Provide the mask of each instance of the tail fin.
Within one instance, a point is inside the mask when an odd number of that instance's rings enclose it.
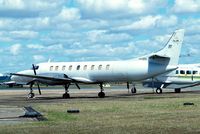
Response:
[[[168,65],[178,65],[179,59],[180,54],[183,40],[184,34],[184,29],[178,29],[180,30],[176,30],[172,35],[164,48],[150,56],[149,58],[156,59],[157,56],[160,59],[166,58],[170,59],[168,61]]]

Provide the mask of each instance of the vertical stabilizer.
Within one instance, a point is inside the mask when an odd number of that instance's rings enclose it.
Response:
[[[162,57],[166,57],[170,58],[169,61],[169,63],[167,64],[172,65],[178,65],[179,59],[180,54],[183,40],[184,34],[184,29],[178,29],[180,30],[176,30],[172,35],[164,48],[154,54]]]

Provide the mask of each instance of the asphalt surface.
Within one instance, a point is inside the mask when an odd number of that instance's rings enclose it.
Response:
[[[42,95],[39,95],[37,90],[38,89],[34,90],[35,96],[35,98],[29,99],[27,97],[28,92],[29,94],[29,90],[26,89],[28,88],[21,88],[5,89],[1,88],[0,91],[0,125],[3,124],[3,125],[8,124],[24,122],[31,121],[36,121],[35,118],[20,118],[21,115],[22,117],[25,113],[24,107],[29,106],[30,106],[41,103],[47,104],[54,103],[63,103],[71,101],[82,101],[99,100],[99,102],[102,98],[98,97],[99,88],[97,87],[93,87],[89,89],[86,88],[82,90],[72,89],[70,89],[70,94],[71,98],[69,99],[63,99],[61,95],[65,92],[63,88],[50,88],[50,90],[46,90],[49,88],[44,88],[42,91]],[[146,96],[157,96],[159,95],[155,93],[154,94],[153,89],[140,87],[138,88],[138,92],[134,95],[127,90],[126,87],[121,86],[119,87],[111,87],[105,88],[106,97],[104,98],[103,99],[113,100],[120,99],[127,99],[130,97],[137,99],[143,98]],[[182,93],[176,94],[175,94],[173,90],[162,90],[165,92],[161,95],[164,96],[179,96],[195,94],[200,94],[200,87],[197,87],[189,89],[184,89]]]

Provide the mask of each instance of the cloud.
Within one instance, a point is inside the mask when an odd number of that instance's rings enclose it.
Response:
[[[64,0],[54,1],[56,0],[0,0],[0,15],[1,17],[16,18],[20,17],[21,18],[28,18],[37,17],[44,14],[48,14],[56,11],[56,9],[60,6],[64,4]]]
[[[175,3],[172,9],[174,12],[179,13],[184,13],[195,12],[199,12],[200,10],[200,1],[198,0],[175,0]]]
[[[24,9],[25,7],[25,2],[24,4],[23,0],[1,0],[0,3],[0,8],[1,10],[8,9]]]
[[[108,33],[107,31],[103,30],[93,30],[88,32],[87,31],[87,36],[88,40],[89,40],[93,43],[105,43],[107,44],[116,42],[117,43],[122,42],[133,39],[133,37],[125,33]]]
[[[44,49],[44,46],[43,45],[35,44],[29,44],[28,43],[27,48],[32,49]]]
[[[33,58],[35,62],[41,62],[46,60],[46,58],[42,55],[34,55]]]
[[[170,16],[166,16],[158,15],[154,16],[148,15],[149,16],[140,17],[140,19],[139,20],[127,25],[118,27],[117,29],[120,30],[142,30],[151,29],[155,27],[167,27],[176,25],[178,20],[176,16],[172,15]]]
[[[124,17],[122,16],[127,17],[127,15],[140,14],[148,13],[156,11],[158,9],[164,7],[162,6],[166,3],[158,0],[147,0],[149,1],[143,0],[76,0],[77,3],[80,8],[84,12],[86,17],[91,17],[89,16],[96,17],[102,17],[107,18],[120,17],[118,16]],[[160,6],[157,6],[158,5]]]
[[[80,19],[81,15],[80,14],[79,9],[75,8],[67,8],[65,6],[55,18],[56,19],[58,20],[56,21],[65,21],[76,20]]]
[[[13,38],[29,39],[33,39],[37,37],[38,35],[38,33],[34,31],[22,30],[18,31],[11,31],[10,33]]]
[[[13,55],[18,55],[20,53],[22,46],[21,44],[15,44],[11,46],[10,49],[10,53]]]

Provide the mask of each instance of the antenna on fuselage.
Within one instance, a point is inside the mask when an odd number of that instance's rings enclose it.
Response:
[[[48,63],[52,62],[51,61],[51,59],[48,59]]]

